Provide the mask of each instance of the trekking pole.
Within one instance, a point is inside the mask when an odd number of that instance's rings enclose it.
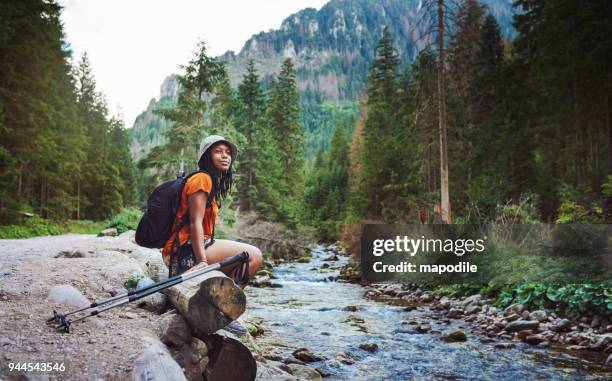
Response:
[[[88,306],[65,314],[62,314],[53,309],[53,316],[47,320],[47,323],[55,323],[66,332],[69,332],[69,328],[71,324],[99,314],[117,307],[137,300],[203,274],[229,266],[239,262],[244,266],[248,263],[249,253],[245,251],[217,263],[208,266],[202,269],[190,272],[187,272],[159,282],[96,302],[92,303]],[[96,308],[88,314],[71,320],[66,317],[89,309],[91,308]],[[116,301],[116,303],[108,304]]]

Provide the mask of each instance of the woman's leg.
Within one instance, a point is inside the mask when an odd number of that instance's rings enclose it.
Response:
[[[244,251],[249,252],[249,279],[253,278],[263,263],[263,257],[260,250],[255,246],[248,244],[234,241],[221,239],[215,239],[212,245],[205,249],[205,253],[209,264],[217,263],[229,257],[231,257]],[[230,267],[232,268],[225,268],[220,270],[229,275],[235,266]]]

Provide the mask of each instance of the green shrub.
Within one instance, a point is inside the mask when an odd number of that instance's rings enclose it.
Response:
[[[129,230],[135,230],[143,214],[141,210],[134,208],[123,208],[120,213],[112,217],[108,220],[104,224],[106,228],[116,228],[119,234],[120,234]]]
[[[36,215],[29,217],[22,216],[16,217],[16,224],[0,226],[0,239],[16,239],[33,237],[37,236],[58,235],[64,232],[61,226],[57,223],[55,221],[43,219]]]

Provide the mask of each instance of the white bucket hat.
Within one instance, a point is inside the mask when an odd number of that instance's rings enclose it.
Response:
[[[210,135],[202,140],[199,151],[198,159],[198,163],[209,148],[210,148],[215,144],[221,142],[225,143],[230,147],[232,162],[233,164],[235,160],[237,155],[237,148],[235,144],[226,139],[222,136],[218,135]]]

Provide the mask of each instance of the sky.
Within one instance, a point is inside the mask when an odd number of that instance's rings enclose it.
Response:
[[[88,54],[98,89],[106,96],[111,115],[122,116],[126,127],[131,128],[137,115],[145,110],[151,99],[158,97],[161,84],[166,76],[179,72],[179,66],[187,63],[194,52],[199,39],[205,40],[210,54],[217,56],[231,49],[237,53],[251,36],[260,32],[279,28],[283,20],[291,14],[307,7],[320,9],[328,0],[175,0],[171,1],[151,0],[58,0],[63,7],[62,18],[66,39],[73,52],[73,60],[78,61],[84,51]]]

